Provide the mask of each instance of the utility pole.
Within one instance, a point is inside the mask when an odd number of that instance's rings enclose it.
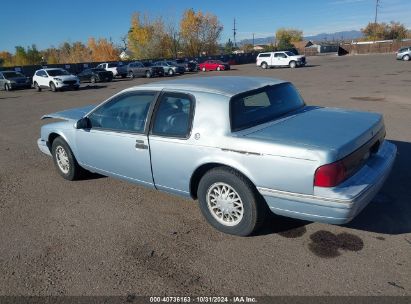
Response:
[[[377,23],[378,13],[378,9],[380,4],[380,0],[376,0],[375,11],[374,28],[374,42],[375,44],[376,37]]]
[[[378,13],[378,9],[380,1],[381,0],[376,0],[375,13],[375,17],[374,24],[378,23],[377,22]]]
[[[236,32],[237,30],[236,25],[236,21],[234,17],[234,21],[233,34],[234,47],[236,48],[237,47],[236,42]]]
[[[254,32],[253,34],[253,41],[252,39],[253,43],[253,48],[255,46],[254,39]]]

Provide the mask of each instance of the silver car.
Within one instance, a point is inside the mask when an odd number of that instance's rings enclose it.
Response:
[[[398,50],[396,54],[396,58],[399,60],[409,61],[411,58],[411,47],[403,47]]]
[[[121,179],[156,189],[199,200],[200,209],[209,223],[220,231],[243,236],[253,233],[263,222],[269,210],[276,214],[306,220],[337,224],[343,224],[354,218],[375,196],[388,176],[396,155],[396,146],[385,140],[385,129],[382,116],[378,114],[312,106],[306,106],[299,93],[291,83],[270,78],[236,77],[206,77],[157,82],[126,89],[97,106],[89,106],[46,115],[42,118],[55,118],[63,120],[42,126],[38,145],[41,151],[53,157],[57,170],[64,179],[73,180],[81,177],[85,170]]]

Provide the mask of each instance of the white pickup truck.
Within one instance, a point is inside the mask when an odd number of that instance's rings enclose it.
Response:
[[[306,59],[304,55],[296,55],[290,51],[282,51],[278,52],[271,52],[259,53],[256,61],[256,65],[265,69],[272,67],[283,66],[288,66],[292,68],[304,66],[306,63]]]
[[[101,63],[96,67],[103,69],[107,71],[111,71],[112,72],[114,77],[120,76],[124,79],[127,75],[127,65],[122,63],[123,62],[112,62],[110,63]]]

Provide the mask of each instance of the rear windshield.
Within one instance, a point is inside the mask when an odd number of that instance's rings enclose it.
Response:
[[[60,69],[55,69],[53,70],[47,70],[48,75],[51,76],[57,76],[66,75],[70,75],[66,70]]]
[[[286,114],[304,106],[305,104],[295,87],[290,83],[284,83],[276,85],[267,86],[260,89],[240,94],[232,98],[230,103],[231,131],[237,131],[252,127],[266,122],[274,120]]]

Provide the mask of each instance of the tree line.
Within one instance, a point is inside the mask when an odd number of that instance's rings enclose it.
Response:
[[[174,58],[187,56],[192,57],[204,55],[214,55],[222,52],[230,55],[236,48],[230,39],[222,48],[219,43],[223,27],[217,17],[211,13],[205,13],[191,9],[186,9],[178,23],[172,22],[167,22],[161,17],[152,18],[146,14],[136,13],[132,15],[128,33],[121,39],[124,45],[116,45],[110,39],[102,38],[89,38],[88,43],[78,42],[64,42],[58,47],[52,47],[42,50],[38,50],[35,44],[27,47],[16,46],[14,54],[6,51],[0,51],[0,66],[20,66],[27,65],[113,61],[119,60],[120,52],[127,50],[130,59]],[[362,31],[366,40],[385,40],[389,39],[400,40],[411,36],[410,31],[402,24],[397,22],[389,23],[369,23]],[[266,46],[266,51],[291,49],[297,41],[303,41],[303,31],[291,28],[279,28],[275,34],[275,43]],[[250,44],[245,44],[240,47],[244,52],[252,52],[254,46]]]

